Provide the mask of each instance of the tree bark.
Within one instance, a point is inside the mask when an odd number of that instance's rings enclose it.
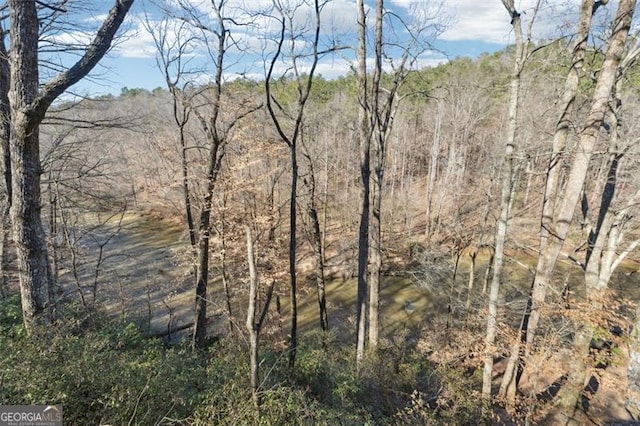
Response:
[[[200,219],[198,227],[198,249],[196,289],[195,302],[195,328],[193,336],[193,348],[204,348],[208,332],[207,327],[207,322],[209,255],[210,248],[211,220],[215,186],[225,153],[225,148],[230,131],[240,118],[250,112],[242,113],[221,129],[221,104],[223,80],[228,31],[226,27],[222,8],[224,4],[222,2],[218,5],[212,3],[217,25],[214,33],[217,41],[215,63],[215,72],[210,115],[206,118],[194,110],[206,135],[208,143],[208,160],[206,180],[206,188],[203,208],[200,214]]]
[[[371,148],[369,116],[370,112],[368,101],[366,58],[366,14],[363,0],[358,0],[357,4],[358,12],[358,60],[357,77],[359,109],[358,126],[358,138],[360,146],[361,205],[358,239],[358,266],[356,316],[357,331],[356,352],[356,364],[359,370],[364,357],[367,319],[367,296],[368,284],[367,275],[369,258],[370,182],[371,171],[370,166],[370,154]]]
[[[626,407],[636,420],[640,418],[640,305],[637,305],[635,313],[635,318],[629,344],[629,365],[627,370],[628,388]]]
[[[207,131],[209,142],[209,153],[207,179],[207,187],[205,195],[203,210],[200,215],[198,239],[197,277],[196,286],[195,328],[193,336],[193,348],[203,348],[205,346],[207,334],[207,307],[208,301],[207,297],[208,287],[209,258],[211,225],[211,211],[213,207],[213,199],[215,184],[225,150],[220,149],[224,141],[219,138],[217,132],[213,127],[207,127]],[[217,87],[216,92],[220,91],[220,86]]]
[[[291,321],[289,347],[289,367],[292,372],[294,370],[297,348],[297,290],[296,267],[296,257],[297,237],[296,233],[297,227],[297,189],[298,173],[297,150],[296,140],[294,139],[290,147],[291,164],[292,168],[291,173],[290,216],[289,241],[289,256],[290,294],[290,313]]]
[[[258,348],[259,330],[256,325],[256,313],[258,280],[254,255],[253,239],[250,227],[245,225],[245,229],[247,244],[247,250],[249,270],[249,302],[247,312],[246,326],[249,333],[250,349],[250,383],[254,405],[257,410],[260,405],[259,391],[259,373]]]
[[[7,34],[4,29],[0,29],[0,173],[3,179],[0,188],[0,277],[0,298],[5,297],[5,289],[7,281],[8,259],[8,246],[11,224],[9,215],[12,195],[10,143],[10,134],[11,124],[10,105],[8,95],[10,83],[10,79],[9,58],[5,43],[5,38]]]
[[[541,254],[546,245],[551,227],[554,209],[558,198],[557,194],[562,168],[562,162],[569,133],[572,124],[571,115],[575,107],[575,102],[579,83],[583,73],[584,60],[593,12],[593,2],[589,0],[583,0],[579,20],[575,43],[572,48],[573,54],[572,65],[566,78],[564,88],[560,97],[559,108],[559,116],[554,133],[551,155],[547,172],[541,219],[540,240],[539,246]],[[500,392],[500,396],[514,403],[516,384],[516,367],[520,369],[523,360],[520,353],[520,341],[516,341],[513,346],[507,368],[503,376]],[[530,297],[521,325],[527,327],[529,306],[532,302]],[[521,330],[520,340],[526,340],[526,328]],[[539,264],[542,256],[538,260]]]
[[[556,195],[555,199],[548,198],[547,202],[556,204],[551,219],[544,227],[545,231],[541,237],[541,250],[530,296],[530,308],[526,311],[523,332],[524,349],[521,360],[525,362],[531,352],[541,313],[541,308],[545,301],[547,287],[551,284],[552,275],[559,255],[569,230],[577,204],[581,195],[596,140],[607,110],[608,104],[617,76],[618,67],[623,53],[635,6],[636,0],[621,0],[619,4],[603,65],[602,65],[591,100],[591,106],[574,153],[566,184],[562,192]],[[582,13],[592,13],[592,2],[585,0]],[[516,374],[516,387],[520,379]]]
[[[93,40],[77,63],[47,82],[39,92],[38,57],[39,24],[35,0],[12,0],[8,3],[11,23],[10,34],[11,43],[10,54],[10,80],[9,99],[11,116],[10,150],[11,154],[12,190],[11,220],[18,257],[18,265],[24,322],[28,333],[33,332],[39,323],[49,323],[51,315],[52,274],[48,257],[46,239],[41,219],[39,137],[39,126],[52,102],[68,88],[86,76],[107,52],[114,36],[132,4],[134,0],[117,0]]]
[[[506,136],[502,170],[502,181],[500,211],[499,219],[496,226],[495,245],[491,268],[493,273],[489,293],[487,329],[485,340],[485,354],[483,376],[482,396],[485,404],[489,404],[491,400],[491,392],[495,338],[496,336],[498,301],[504,261],[504,252],[516,173],[515,154],[517,139],[518,117],[521,86],[521,77],[527,54],[527,49],[524,44],[520,13],[516,9],[512,0],[504,0],[503,4],[509,13],[515,36],[515,48],[513,70],[511,75],[508,114],[508,128]]]
[[[375,38],[374,44],[375,58],[374,73],[372,81],[371,94],[373,116],[371,120],[376,129],[374,138],[375,142],[373,151],[374,169],[371,196],[370,250],[369,274],[369,314],[368,341],[371,349],[377,349],[379,337],[379,301],[382,262],[381,229],[382,189],[384,175],[385,147],[387,132],[386,123],[383,119],[380,100],[381,94],[380,82],[382,75],[382,60],[383,20],[384,0],[376,0]],[[393,105],[387,105],[389,109]]]

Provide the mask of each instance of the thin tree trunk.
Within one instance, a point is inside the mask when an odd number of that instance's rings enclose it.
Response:
[[[200,215],[198,246],[197,273],[196,289],[195,326],[193,337],[193,348],[203,348],[206,342],[207,332],[207,306],[208,302],[207,297],[208,285],[209,257],[211,226],[211,212],[213,205],[214,186],[221,163],[221,156],[223,153],[218,154],[220,143],[214,136],[210,136],[210,144],[211,142],[207,178],[207,187],[203,209]]]
[[[358,10],[358,39],[359,37],[357,80],[360,105],[358,123],[358,138],[360,145],[361,204],[359,232],[358,237],[358,271],[356,312],[357,324],[356,364],[359,369],[364,358],[367,317],[367,292],[368,288],[367,275],[369,256],[369,226],[370,204],[370,151],[371,147],[369,123],[369,112],[366,67],[366,14],[363,0],[358,0],[357,4]]]
[[[217,54],[215,64],[215,72],[211,116],[207,119],[196,113],[208,140],[209,148],[209,154],[206,179],[207,185],[205,193],[203,209],[200,214],[200,221],[198,231],[198,253],[196,286],[195,329],[193,335],[193,348],[201,348],[205,345],[207,334],[207,303],[210,241],[211,227],[211,215],[213,206],[214,188],[224,155],[229,126],[223,131],[219,131],[224,59],[227,47],[226,40],[228,33],[222,11],[223,4],[221,2],[218,6],[214,6],[218,26],[216,34],[217,38]]]
[[[289,257],[290,293],[290,315],[291,321],[289,347],[289,370],[293,371],[295,364],[297,348],[297,292],[296,269],[296,252],[297,238],[296,234],[297,224],[297,192],[298,170],[296,142],[295,139],[290,147],[291,163],[292,167],[291,174],[291,191],[290,198]]]
[[[258,347],[259,331],[256,326],[256,313],[258,280],[254,255],[253,239],[250,227],[245,225],[249,271],[250,278],[249,281],[249,303],[247,311],[246,327],[249,333],[250,351],[250,384],[252,393],[252,397],[255,409],[259,410],[260,405],[259,390],[259,359]]]
[[[10,144],[10,134],[11,126],[10,105],[8,95],[10,83],[10,72],[8,58],[8,54],[5,43],[5,38],[7,34],[4,29],[0,28],[0,173],[2,176],[2,185],[0,185],[0,262],[0,297],[4,299],[7,280],[7,275],[9,263],[8,256],[8,250],[9,234],[11,229],[10,214],[11,198],[12,190]]]
[[[471,308],[472,296],[474,286],[476,266],[476,260],[478,252],[478,248],[474,248],[469,255],[470,259],[469,276],[468,284],[467,299],[465,307],[468,316]]]
[[[512,18],[511,22],[516,39],[516,46],[513,69],[511,77],[508,114],[508,124],[502,169],[502,179],[500,214],[496,227],[495,246],[491,268],[493,272],[489,294],[489,313],[486,330],[482,396],[486,405],[490,404],[493,366],[493,360],[495,353],[495,342],[497,322],[498,302],[504,259],[504,252],[516,173],[515,156],[517,137],[519,102],[521,87],[521,77],[527,52],[524,45],[520,13],[515,9],[513,1],[502,1]]]
[[[315,268],[317,297],[319,308],[319,318],[321,330],[328,331],[329,327],[326,300],[325,278],[324,267],[323,236],[321,232],[316,203],[316,180],[315,173],[311,158],[305,149],[305,155],[309,164],[309,172],[308,179],[303,180],[309,189],[309,197],[307,207],[312,229],[312,243],[315,259]]]
[[[454,295],[458,269],[461,256],[462,248],[460,247],[454,247],[455,253],[455,258],[453,274],[450,282],[448,298],[447,313],[446,327],[447,335],[447,343],[450,344],[450,339],[451,334],[448,332],[452,324],[453,319],[454,307]]]
[[[375,38],[374,44],[375,60],[371,91],[372,109],[373,115],[372,122],[376,129],[374,133],[374,169],[371,196],[370,248],[369,271],[369,317],[368,340],[371,349],[377,349],[379,336],[379,299],[382,261],[381,230],[382,187],[384,175],[385,148],[387,129],[383,127],[387,124],[381,120],[381,110],[380,99],[381,93],[380,82],[382,75],[382,58],[383,22],[384,0],[376,0]]]
[[[435,117],[434,124],[433,140],[431,145],[429,165],[427,187],[425,221],[426,219],[425,235],[428,241],[435,235],[434,228],[435,218],[433,218],[433,210],[434,192],[438,166],[438,158],[440,149],[441,135],[440,137],[442,121],[442,105],[440,101],[437,104],[438,108],[438,112]]]
[[[227,248],[226,241],[226,228],[224,211],[226,206],[226,195],[224,195],[223,208],[223,212],[221,216],[221,222],[219,235],[221,240],[221,272],[223,287],[224,288],[226,305],[228,318],[229,332],[233,334],[233,314],[231,302],[231,293],[228,281],[226,253]]]
[[[296,256],[297,183],[298,177],[297,143],[303,134],[303,122],[305,107],[310,95],[315,71],[319,57],[319,45],[321,18],[321,9],[319,0],[315,0],[313,9],[314,15],[314,32],[311,57],[312,61],[308,74],[303,77],[299,71],[297,59],[299,55],[295,50],[295,37],[293,25],[289,16],[291,41],[290,48],[290,57],[293,62],[293,68],[295,76],[301,82],[298,86],[297,112],[292,124],[292,131],[289,136],[283,127],[282,122],[274,108],[274,99],[271,89],[271,80],[277,60],[280,58],[287,31],[287,19],[281,9],[280,30],[280,37],[277,43],[277,50],[270,63],[265,81],[266,104],[271,118],[282,141],[286,143],[290,151],[291,168],[290,221],[289,259],[291,328],[289,346],[289,369],[292,374],[294,369],[297,349],[297,343]]]

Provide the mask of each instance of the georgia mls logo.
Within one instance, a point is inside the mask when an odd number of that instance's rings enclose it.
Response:
[[[46,407],[43,411],[43,420],[56,421],[61,421],[62,419],[62,414],[61,409],[60,409],[56,406],[46,406]]]
[[[16,405],[14,406],[0,406],[0,426],[62,426],[62,407],[49,405]]]

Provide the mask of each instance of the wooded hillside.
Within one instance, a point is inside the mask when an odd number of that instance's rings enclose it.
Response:
[[[39,81],[37,21],[56,23],[61,11],[36,2],[9,1],[0,59],[0,101],[3,127],[2,278],[0,285],[0,351],[6,361],[0,372],[0,404],[62,404],[70,424],[566,424],[632,422],[640,420],[640,348],[636,333],[640,231],[639,46],[632,19],[636,1],[582,1],[566,34],[550,40],[536,39],[533,24],[544,1],[523,12],[512,0],[502,0],[513,26],[514,44],[496,53],[452,59],[435,67],[419,68],[419,59],[442,30],[437,14],[406,25],[410,37],[399,44],[382,0],[370,5],[357,1],[359,37],[350,48],[357,52],[351,73],[335,79],[324,79],[316,69],[320,57],[339,54],[346,46],[324,44],[322,2],[304,1],[291,9],[277,2],[269,9],[271,48],[263,53],[265,78],[225,78],[225,69],[236,53],[237,9],[223,1],[212,2],[207,15],[187,1],[165,3],[163,20],[146,20],[167,85],[155,89],[123,88],[120,94],[86,98],[79,101],[55,99],[86,75],[104,54],[133,1],[118,1],[79,61],[47,82]],[[206,45],[212,72],[206,83],[194,77],[191,44]],[[295,24],[304,8],[306,25]]]

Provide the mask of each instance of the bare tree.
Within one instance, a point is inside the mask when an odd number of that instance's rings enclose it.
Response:
[[[47,252],[46,239],[40,213],[40,183],[39,126],[52,102],[66,90],[87,75],[107,52],[116,32],[120,27],[134,0],[117,0],[98,32],[79,60],[70,68],[61,72],[46,83],[39,90],[38,56],[39,24],[36,1],[9,0],[8,4],[11,24],[10,33],[11,44],[9,57],[10,75],[9,97],[11,120],[10,148],[11,152],[12,194],[11,217],[14,237],[18,254],[18,264],[24,321],[28,331],[33,332],[39,323],[49,322],[51,313],[52,274]]]
[[[636,40],[632,40],[631,47],[622,58],[616,72],[615,83],[611,91],[611,97],[603,126],[608,129],[606,141],[608,147],[604,162],[604,184],[595,188],[598,204],[592,213],[588,198],[588,183],[583,184],[581,210],[586,236],[585,261],[579,263],[584,272],[586,305],[578,304],[583,311],[574,336],[573,362],[566,382],[558,394],[554,409],[549,417],[557,423],[572,418],[578,406],[590,369],[587,361],[595,329],[602,324],[602,311],[608,310],[605,304],[607,299],[606,291],[613,273],[626,257],[640,245],[640,239],[634,238],[628,243],[625,238],[632,224],[640,198],[640,189],[637,188],[625,197],[620,193],[623,189],[620,180],[620,175],[626,155],[638,139],[625,142],[625,130],[622,122],[623,102],[622,97],[623,83],[628,71],[636,62],[640,53]]]
[[[547,289],[550,285],[554,269],[570,228],[576,207],[581,195],[593,153],[593,149],[606,114],[630,27],[636,0],[621,0],[618,6],[603,63],[590,99],[589,111],[584,119],[568,170],[566,180],[561,188],[557,182],[551,187],[548,178],[540,240],[540,251],[534,279],[522,323],[522,349],[519,342],[514,345],[511,356],[510,365],[513,369],[505,373],[501,392],[509,393],[510,398],[515,397],[515,390],[523,374],[525,363],[531,353]],[[579,43],[586,42],[594,9],[605,3],[584,0],[582,4],[579,29],[584,29],[585,33],[579,32]],[[570,69],[562,99],[572,99],[574,95],[571,76],[576,70]],[[564,121],[566,117],[566,107],[560,111],[560,119],[555,132],[565,132],[569,123]],[[550,168],[558,167],[556,138],[554,135],[554,145]],[[561,102],[561,106],[568,107],[572,106],[572,101],[568,103]]]
[[[307,208],[308,216],[311,223],[309,233],[315,259],[315,272],[317,295],[319,310],[319,319],[321,330],[328,331],[329,327],[326,298],[325,261],[324,255],[325,251],[323,237],[326,233],[321,232],[321,226],[318,212],[317,199],[317,179],[313,159],[306,144],[301,140],[302,143],[303,155],[307,162],[307,172],[303,180],[304,186],[309,190]],[[326,223],[326,217],[323,223]]]
[[[195,313],[193,340],[193,347],[203,347],[207,336],[207,312],[209,279],[210,241],[212,226],[212,212],[214,205],[215,186],[222,164],[227,144],[236,125],[245,117],[259,109],[260,105],[245,99],[233,100],[238,104],[232,107],[225,87],[224,74],[229,50],[238,46],[232,35],[232,28],[242,24],[227,15],[231,8],[225,0],[212,1],[210,10],[202,11],[196,6],[185,0],[179,0],[176,4],[168,3],[165,7],[166,13],[189,25],[189,31],[181,28],[176,41],[167,39],[166,21],[154,29],[156,44],[161,53],[159,62],[173,96],[175,109],[174,117],[177,125],[181,149],[183,190],[187,221],[191,216],[190,240],[193,245],[197,245]],[[188,110],[197,118],[206,142],[204,149],[205,167],[201,204],[197,226],[191,210],[192,200],[186,175],[188,166],[184,133]],[[211,61],[212,77],[208,84],[200,86],[189,79],[196,70],[185,69],[186,51],[195,49],[198,44],[205,47]],[[188,109],[177,110],[180,105],[187,105]],[[185,87],[184,91],[179,88],[179,82]]]
[[[509,14],[515,37],[515,48],[509,93],[508,116],[508,128],[505,140],[504,158],[502,163],[500,215],[496,226],[493,261],[491,266],[492,274],[489,297],[489,312],[485,342],[485,353],[482,394],[486,404],[490,402],[491,394],[492,375],[498,304],[498,300],[504,260],[504,252],[510,214],[514,184],[517,173],[517,160],[516,155],[518,131],[518,114],[520,106],[521,81],[522,75],[527,59],[531,52],[531,30],[540,5],[540,0],[534,6],[530,20],[526,40],[522,28],[521,14],[516,8],[513,0],[503,0],[503,4]]]
[[[400,99],[399,91],[418,58],[427,49],[426,37],[435,38],[444,28],[442,19],[427,9],[413,9],[413,22],[398,21],[398,25],[404,27],[409,34],[409,41],[402,44],[400,59],[393,60],[391,53],[387,51],[390,47],[397,48],[400,44],[384,38],[385,18],[390,19],[394,15],[386,13],[383,0],[377,0],[376,7],[373,39],[374,59],[373,72],[369,79],[367,72],[367,32],[366,11],[363,3],[358,2],[358,63],[356,71],[360,107],[358,133],[361,152],[360,164],[362,192],[362,206],[359,231],[358,268],[358,293],[357,306],[358,338],[356,346],[356,360],[359,365],[364,353],[364,340],[367,329],[367,339],[372,349],[377,347],[379,338],[379,305],[382,262],[382,198],[387,147]],[[386,62],[391,68],[389,84],[383,84],[383,66]],[[368,320],[362,311],[366,309],[368,293]]]
[[[247,244],[247,258],[249,269],[249,302],[247,312],[246,326],[250,337],[249,341],[250,345],[250,381],[254,405],[257,411],[260,407],[259,382],[259,335],[263,326],[273,293],[275,281],[270,285],[267,291],[265,301],[259,318],[256,318],[258,299],[258,291],[259,281],[256,262],[254,252],[254,241],[251,229],[248,225],[245,225],[245,229]]]
[[[358,239],[358,252],[356,322],[357,329],[356,352],[356,364],[359,368],[364,358],[366,339],[367,315],[367,297],[368,289],[367,276],[369,257],[370,188],[371,166],[371,132],[368,112],[370,107],[368,94],[366,57],[367,53],[367,26],[365,6],[363,0],[358,0],[357,4],[358,12],[358,46],[357,55],[358,59],[356,75],[358,88],[357,90],[359,106],[357,136],[360,147],[361,206]]]
[[[297,346],[297,282],[296,278],[297,216],[297,188],[299,176],[298,165],[298,145],[303,133],[305,107],[310,96],[316,68],[320,56],[319,45],[321,20],[320,15],[323,4],[317,0],[311,1],[302,0],[288,9],[280,1],[274,1],[275,18],[279,23],[279,33],[276,40],[276,51],[269,62],[265,81],[266,103],[269,114],[280,138],[289,147],[291,167],[291,188],[289,204],[289,252],[290,304],[291,324],[289,340],[289,368],[294,370]],[[297,100],[291,113],[278,111],[282,106],[273,92],[275,66],[284,56],[290,63],[293,81],[296,87]],[[295,24],[296,13],[309,13],[310,33],[308,50],[300,50],[304,43],[299,39],[303,36]],[[308,70],[303,74],[302,64],[309,56]]]

